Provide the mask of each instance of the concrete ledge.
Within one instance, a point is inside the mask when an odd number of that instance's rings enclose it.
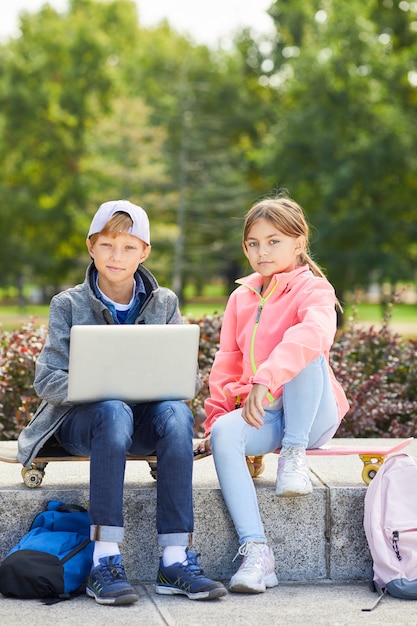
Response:
[[[274,493],[277,456],[272,454],[265,457],[266,471],[255,480],[261,512],[269,542],[275,552],[278,576],[281,581],[357,581],[371,578],[372,564],[363,529],[363,501],[367,487],[361,480],[362,463],[358,456],[332,457],[309,457],[314,486],[313,495],[297,498],[277,498]],[[47,467],[43,485],[37,489],[29,489],[22,484],[19,465],[2,463],[0,477],[0,559],[4,558],[8,551],[28,529],[35,514],[44,509],[47,500],[56,499],[88,506],[89,462],[52,462]],[[232,562],[238,548],[237,537],[222,498],[212,457],[196,461],[194,467],[195,549],[202,554],[201,560],[207,574],[215,579],[228,580],[237,568],[239,561]],[[150,477],[148,463],[141,461],[128,461],[125,485],[125,541],[122,547],[127,572],[133,582],[153,581],[156,574],[159,549],[156,543],[155,516],[156,482]],[[348,445],[369,444],[390,445],[394,440],[339,440],[334,443]],[[417,442],[413,442],[403,451],[417,456]]]

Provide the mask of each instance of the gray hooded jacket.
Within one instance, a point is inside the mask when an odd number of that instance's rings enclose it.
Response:
[[[93,287],[95,264],[91,263],[87,269],[85,282],[58,294],[51,299],[49,316],[48,333],[44,346],[37,360],[34,384],[35,391],[42,401],[31,421],[20,434],[18,440],[18,461],[25,466],[30,466],[40,449],[51,437],[60,426],[72,404],[66,402],[67,392],[70,330],[73,325],[104,324],[115,324],[114,320],[110,311],[101,300],[96,297]],[[146,290],[146,298],[134,322],[136,324],[184,324],[179,308],[177,295],[170,290],[159,286],[154,276],[144,266],[139,266],[137,271],[142,279]],[[197,367],[196,384],[196,394],[201,385]]]

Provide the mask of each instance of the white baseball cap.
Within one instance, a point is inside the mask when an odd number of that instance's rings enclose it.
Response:
[[[126,200],[115,200],[102,203],[93,218],[88,234],[88,238],[92,235],[101,232],[108,221],[117,212],[122,212],[126,213],[131,217],[133,224],[127,233],[137,237],[150,246],[150,228],[148,216],[144,209]]]

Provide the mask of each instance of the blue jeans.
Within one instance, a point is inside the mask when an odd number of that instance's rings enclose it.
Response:
[[[263,524],[260,517],[255,487],[247,466],[245,456],[261,455],[272,452],[283,445],[315,448],[325,444],[336,432],[339,422],[337,405],[333,394],[326,359],[322,356],[309,364],[295,377],[283,386],[283,407],[276,410],[266,410],[263,426],[259,430],[247,424],[241,416],[241,408],[221,416],[213,425],[211,435],[212,452],[223,496],[239,537],[240,544],[250,541],[255,542],[266,542]]]
[[[156,455],[158,463],[157,496],[157,510],[156,519],[159,545],[190,545],[194,525],[192,493],[193,449],[193,416],[188,406],[182,401],[169,401],[139,404],[132,407],[121,401],[105,401],[72,407],[55,437],[71,455],[90,457],[90,499],[91,539],[115,542],[122,542],[124,533],[123,506],[123,495],[126,455]]]

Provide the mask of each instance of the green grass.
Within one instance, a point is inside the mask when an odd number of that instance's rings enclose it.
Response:
[[[215,313],[223,313],[225,306],[225,301],[223,304],[209,303],[188,303],[184,304],[181,308],[183,315],[197,319],[203,318],[207,315],[212,315]]]
[[[33,318],[37,327],[43,324],[47,324],[48,319],[49,307],[48,305],[41,306],[37,305],[31,305],[24,308],[20,308],[16,306],[0,306],[0,327],[7,331],[11,331],[19,328],[22,324],[26,323]]]
[[[371,304],[361,303],[353,307],[351,306],[345,306],[345,313],[346,317],[350,316],[354,314],[358,321],[369,322],[374,323],[381,322],[383,318],[383,313],[381,305],[377,304]],[[399,303],[392,306],[392,314],[391,318],[393,322],[408,323],[410,324],[415,323],[417,328],[417,305]],[[356,314],[353,310],[356,309]]]
[[[20,310],[17,306],[0,306],[0,325],[3,329],[9,331],[14,330],[34,317],[35,325],[47,324],[48,319],[49,305],[39,306],[32,305]],[[182,305],[182,313],[187,316],[197,319],[215,313],[223,313],[227,298],[212,298],[206,297],[202,299],[196,298]],[[399,304],[393,305],[391,321],[397,323],[415,325],[416,330],[415,335],[417,335],[417,305]],[[367,323],[376,324],[381,323],[383,316],[381,305],[376,304],[360,304],[355,307],[356,311],[355,316],[357,321]],[[353,310],[352,306],[345,306],[345,318],[348,319],[352,314]]]

